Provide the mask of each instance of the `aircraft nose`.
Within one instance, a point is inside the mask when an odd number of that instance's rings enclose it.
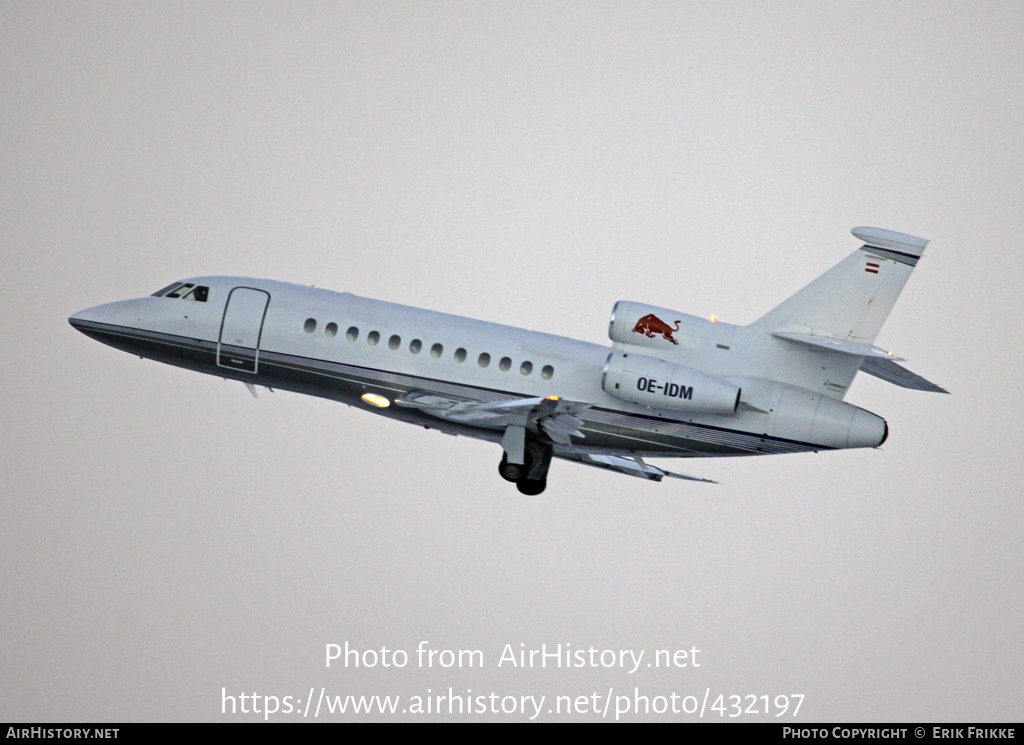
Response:
[[[96,330],[98,326],[127,325],[132,313],[130,306],[131,301],[120,301],[100,305],[85,309],[74,314],[67,319],[71,326],[84,333],[92,330]]]
[[[69,324],[77,330],[82,331],[84,326],[85,319],[85,313],[88,311],[80,311],[80,312],[69,317],[68,320]]]

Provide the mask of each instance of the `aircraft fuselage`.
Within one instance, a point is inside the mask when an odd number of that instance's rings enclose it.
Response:
[[[242,382],[328,398],[383,415],[443,431],[500,442],[504,427],[458,421],[424,410],[392,404],[383,409],[366,401],[369,393],[395,403],[412,393],[426,393],[457,400],[498,402],[552,396],[590,403],[572,447],[586,452],[679,457],[750,455],[876,446],[885,438],[885,421],[865,411],[823,395],[764,379],[742,378],[744,401],[755,398],[759,405],[724,414],[674,411],[625,401],[606,393],[601,384],[613,347],[294,284],[237,277],[199,277],[185,282],[208,290],[203,301],[153,296],[106,304],[80,312],[69,320],[76,329],[106,344],[139,356]],[[681,398],[693,394],[687,387],[643,376],[637,386]],[[539,429],[531,435],[541,441],[548,440]],[[567,449],[555,443],[556,456]]]

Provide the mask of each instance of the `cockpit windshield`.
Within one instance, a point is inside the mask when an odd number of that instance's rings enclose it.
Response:
[[[197,286],[192,283],[188,283],[176,282],[154,293],[153,297],[181,298],[187,300],[199,302],[206,302],[209,294],[209,286]]]
[[[180,282],[175,282],[153,293],[151,296],[156,297],[161,297],[165,295],[172,290],[184,284]]]

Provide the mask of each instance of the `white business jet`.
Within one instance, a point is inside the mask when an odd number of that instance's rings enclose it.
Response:
[[[139,356],[245,383],[255,396],[257,385],[332,399],[413,424],[501,443],[500,475],[526,495],[543,492],[552,456],[659,482],[664,476],[707,481],[645,463],[645,457],[702,457],[774,454],[881,446],[889,431],[883,418],[842,401],[858,370],[910,389],[947,392],[896,363],[902,359],[872,343],[928,242],[921,238],[866,226],[852,231],[865,245],[751,325],[738,326],[634,302],[618,301],[613,308],[607,346],[284,282],[238,277],[202,277],[176,282],[150,296],[106,304],[79,312],[68,320],[74,328],[104,343]]]

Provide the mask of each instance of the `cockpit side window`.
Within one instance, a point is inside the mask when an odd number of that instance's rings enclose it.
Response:
[[[208,297],[209,289],[207,286],[197,286],[186,294],[183,299],[193,301],[202,302],[206,302]]]

